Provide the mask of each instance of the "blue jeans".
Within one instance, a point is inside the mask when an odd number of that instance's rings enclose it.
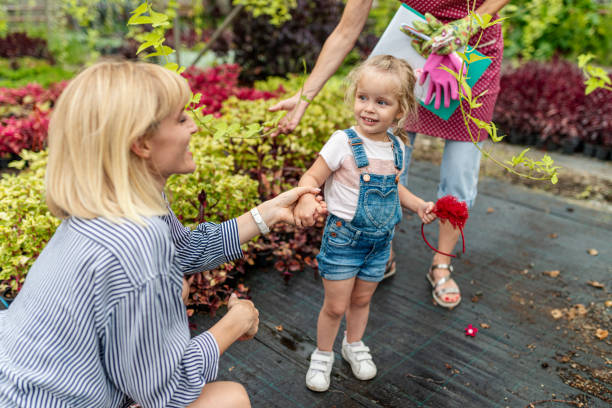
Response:
[[[446,140],[444,150],[442,161],[440,168],[440,182],[438,186],[437,197],[440,198],[446,195],[452,195],[461,201],[465,201],[469,208],[473,207],[477,194],[477,189],[479,170],[481,157],[481,153],[472,142]],[[400,176],[400,182],[408,188],[408,173],[415,137],[415,133],[409,133],[411,145],[406,147],[405,152],[405,161],[406,165],[404,170]],[[482,141],[478,144],[482,147]]]

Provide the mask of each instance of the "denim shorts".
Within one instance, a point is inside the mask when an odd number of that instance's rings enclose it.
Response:
[[[383,279],[386,264],[389,258],[394,229],[376,232],[363,232],[354,227],[351,223],[341,219],[332,214],[329,214],[323,235],[320,252],[317,257],[319,273],[322,278],[329,280],[344,280],[356,277],[364,281],[379,282]]]
[[[452,195],[456,197],[461,201],[465,201],[469,208],[473,207],[477,194],[478,177],[481,157],[481,153],[472,142],[446,140],[445,143],[442,161],[440,168],[440,182],[438,186],[437,197],[440,198],[447,195]],[[408,173],[412,152],[412,146],[406,146],[405,153],[405,170],[400,176],[400,182],[408,188]],[[414,144],[415,133],[409,133],[411,144]],[[482,147],[482,142],[479,142],[479,146]]]

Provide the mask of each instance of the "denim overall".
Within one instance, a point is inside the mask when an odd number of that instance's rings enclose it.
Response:
[[[369,163],[362,141],[353,129],[343,130],[348,136],[356,164],[360,171],[359,194],[356,211],[353,219],[348,222],[330,213],[326,221],[320,252],[317,258],[320,276],[329,280],[345,280],[356,276],[363,280],[375,282],[382,280],[389,255],[395,226],[403,218],[398,193],[398,180],[403,164],[402,150],[398,141],[392,133],[387,133],[393,145],[394,159],[396,174],[388,175],[381,175],[368,172]]]

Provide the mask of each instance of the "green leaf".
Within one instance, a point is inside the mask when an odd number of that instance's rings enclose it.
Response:
[[[169,62],[164,65],[164,67],[167,69],[171,71],[176,72],[179,67],[179,66],[177,63],[173,62]]]
[[[494,123],[490,123],[491,129],[490,136],[493,141],[494,142],[498,142],[502,140],[502,139],[506,136],[504,135],[499,136],[497,132],[497,128],[495,124]]]
[[[542,159],[542,163],[546,166],[550,166],[550,165],[554,164],[554,160],[547,154],[545,154]]]
[[[133,16],[129,19],[127,24],[130,25],[134,25],[151,24],[153,21],[151,17],[147,16],[140,16],[136,15],[134,16]]]
[[[449,68],[443,65],[440,66],[436,68],[447,72],[451,75],[458,81],[460,76],[460,74]]]
[[[586,82],[587,86],[585,90],[585,95],[588,95],[594,91],[599,88],[598,83],[590,80],[594,78],[591,78]]]
[[[470,54],[469,52],[469,59],[468,63],[473,63],[482,60],[490,59],[492,58],[487,56],[481,55],[479,55],[475,53],[471,52]]]
[[[143,50],[147,48],[156,45],[152,42],[148,42],[148,41],[141,44],[136,53],[136,55],[140,54]]]
[[[553,184],[557,184],[558,180],[558,178],[557,174],[553,174],[553,176],[551,178],[551,183]]]
[[[578,65],[581,69],[585,67],[586,65],[594,56],[592,53],[587,53],[589,54],[582,54],[578,56]]]
[[[214,120],[214,116],[212,114],[208,114],[200,119],[200,120],[203,124],[207,124]]]
[[[152,19],[151,23],[153,27],[156,27],[168,25],[168,16],[162,13],[154,12],[156,11],[151,10],[150,14]]]
[[[143,2],[145,3],[140,4],[136,9],[131,12],[131,14],[138,15],[142,14],[147,11],[148,7],[149,7],[148,2]]]
[[[193,94],[192,95],[192,99],[191,97],[190,103],[197,104],[200,102],[202,95],[202,94],[198,92],[199,93]]]

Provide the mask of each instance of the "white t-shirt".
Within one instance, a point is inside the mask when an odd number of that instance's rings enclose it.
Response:
[[[363,136],[352,127],[361,139],[369,162],[366,170],[357,168],[347,134],[343,131],[335,131],[322,149],[320,155],[324,160],[333,173],[326,181],[324,191],[327,208],[329,212],[347,221],[351,221],[354,217],[358,201],[359,191],[359,179],[360,173],[365,171],[374,174],[388,175],[396,173],[392,146],[392,142],[381,142],[373,141]],[[405,144],[396,136],[400,146],[402,158],[404,156]],[[404,159],[402,165],[406,166]]]

